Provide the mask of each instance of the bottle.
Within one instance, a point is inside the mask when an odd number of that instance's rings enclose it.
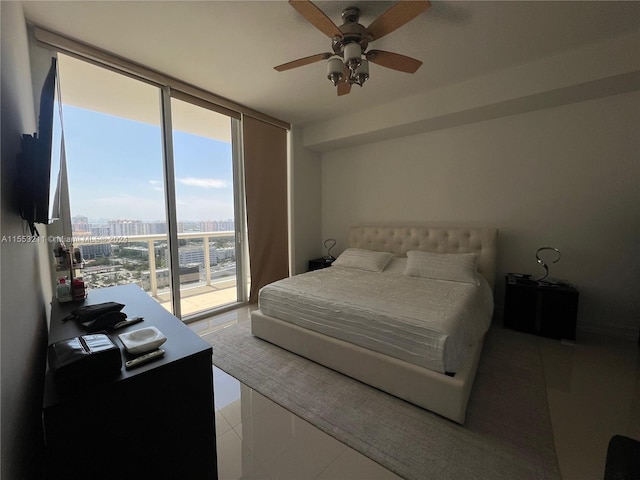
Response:
[[[72,280],[72,296],[74,301],[79,300],[83,300],[86,296],[86,291],[85,284],[82,278],[80,277]]]
[[[70,285],[66,283],[66,279],[61,277],[57,286],[57,295],[58,301],[62,303],[64,302],[68,302],[72,300]]]
[[[64,251],[62,247],[58,244],[58,245],[54,250],[54,255],[56,259],[56,266],[62,269],[65,265],[65,260]]]

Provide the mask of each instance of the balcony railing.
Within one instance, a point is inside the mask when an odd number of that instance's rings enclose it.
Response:
[[[160,293],[158,285],[158,271],[156,263],[156,242],[168,242],[167,234],[156,234],[152,235],[132,235],[116,237],[73,236],[73,247],[104,245],[111,245],[121,249],[124,245],[137,244],[146,244],[149,273],[149,284],[148,293],[162,303],[167,301],[161,297],[167,296],[165,291]],[[202,245],[186,245],[190,247],[199,246],[203,249],[204,262],[204,286],[199,278],[198,286],[212,287],[212,276],[210,245],[210,239],[230,239],[235,249],[235,231],[219,231],[217,232],[187,232],[178,234],[178,240],[189,240],[202,239]],[[234,267],[233,285],[229,285],[229,277],[220,280],[228,283],[226,289],[235,286],[235,269]],[[101,266],[105,269],[115,268],[116,264],[108,266]]]

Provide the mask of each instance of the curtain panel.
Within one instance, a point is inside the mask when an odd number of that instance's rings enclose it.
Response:
[[[245,115],[243,119],[243,138],[248,242],[251,278],[249,301],[255,303],[260,287],[289,276],[288,255],[287,135],[287,130]]]

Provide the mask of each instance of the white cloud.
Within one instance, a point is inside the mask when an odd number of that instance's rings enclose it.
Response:
[[[164,190],[164,188],[162,186],[162,182],[157,180],[149,180],[148,182],[151,186],[152,184],[152,189],[155,191],[163,192]]]
[[[203,178],[188,177],[176,179],[178,182],[184,185],[190,186],[194,186],[204,188],[225,188],[227,185],[225,181],[223,180],[212,178]]]

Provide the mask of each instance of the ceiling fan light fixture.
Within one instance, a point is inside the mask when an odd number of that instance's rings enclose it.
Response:
[[[361,86],[365,83],[365,81],[369,79],[369,61],[363,58],[360,64],[356,69],[354,73],[355,75],[356,83]]]
[[[349,42],[344,45],[343,56],[344,54],[344,63],[348,66],[350,70],[355,71],[361,63],[362,48],[359,43],[353,42]]]
[[[308,56],[274,67],[276,71],[281,72],[327,59],[327,77],[337,88],[338,97],[350,93],[353,83],[362,86],[369,78],[369,62],[391,69],[408,73],[415,73],[422,64],[419,60],[396,53],[380,50],[369,50],[369,44],[396,30],[420,15],[430,7],[430,0],[398,0],[366,27],[360,24],[360,8],[351,6],[344,9],[342,13],[343,24],[338,26],[316,5],[310,0],[289,0],[290,4],[309,22],[321,32],[331,39],[331,51]]]
[[[343,73],[343,65],[342,61],[339,57],[335,56],[328,60],[327,65],[327,77],[333,84],[335,87],[342,79]]]

